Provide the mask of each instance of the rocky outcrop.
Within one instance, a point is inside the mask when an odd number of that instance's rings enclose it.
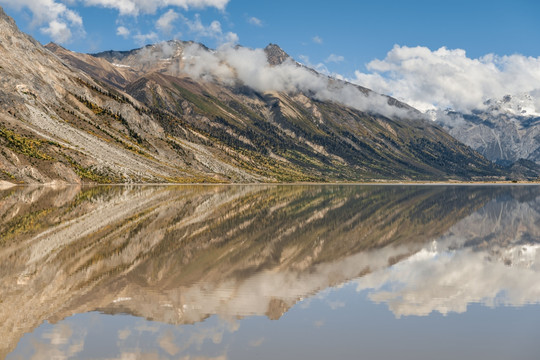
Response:
[[[274,44],[269,44],[264,50],[267,56],[269,64],[274,66],[279,65],[283,63],[288,59],[292,59],[286,52],[281,49],[278,45]]]
[[[454,137],[476,150],[487,158],[504,166],[509,166],[521,159],[531,161],[540,166],[540,119],[539,115],[529,110],[526,104],[533,100],[527,96],[522,102],[519,97],[506,96],[503,100],[486,102],[487,110],[475,111],[470,114],[465,114],[451,111],[435,113],[436,121],[448,131]],[[536,175],[540,177],[540,167],[532,169]]]

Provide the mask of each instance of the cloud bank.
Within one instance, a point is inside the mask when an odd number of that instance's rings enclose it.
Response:
[[[421,110],[452,108],[459,111],[469,111],[476,108],[480,108],[487,99],[499,99],[508,94],[512,95],[532,92],[540,88],[540,58],[528,57],[520,55],[500,56],[489,54],[479,58],[469,58],[463,49],[449,49],[445,47],[433,51],[426,47],[411,47],[395,45],[383,60],[373,60],[366,66],[370,73],[355,72],[354,82],[372,89],[398,98]]]
[[[194,78],[209,81],[219,81],[231,86],[238,81],[260,92],[275,91],[293,93],[302,92],[320,100],[337,102],[362,111],[371,112],[388,116],[409,117],[417,115],[408,110],[390,106],[387,97],[371,92],[366,94],[354,85],[332,79],[314,72],[310,69],[300,65],[290,58],[278,66],[270,66],[265,51],[261,49],[252,49],[234,46],[230,43],[221,46],[217,51],[211,51],[197,44],[188,45],[184,50],[184,63],[182,71]]]

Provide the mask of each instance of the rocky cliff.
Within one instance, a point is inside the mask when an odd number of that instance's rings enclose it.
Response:
[[[450,111],[435,113],[437,123],[444,127],[450,134],[491,160],[507,167],[521,168],[518,173],[528,172],[530,178],[540,175],[540,115],[530,110],[533,100],[530,95],[514,96],[509,95],[500,100],[486,102],[486,109],[466,114]]]

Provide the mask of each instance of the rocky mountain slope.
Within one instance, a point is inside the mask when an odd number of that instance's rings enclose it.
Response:
[[[502,170],[446,134],[440,127],[419,118],[415,110],[393,99],[384,97],[363,88],[325,77],[295,63],[277,47],[268,48],[266,53],[237,48],[215,51],[198,44],[182,42],[167,42],[127,52],[108,52],[93,56],[74,53],[50,43],[47,49],[19,31],[13,21],[0,10],[0,180],[14,183],[83,182],[243,182],[361,180],[384,179],[499,179],[505,177]],[[246,53],[258,62],[241,62]]]
[[[256,181],[259,177],[224,162],[229,157],[221,151],[216,155],[216,150],[201,143],[198,134],[192,135],[187,129],[182,150],[166,133],[146,107],[126,94],[106,90],[87,75],[73,70],[34,40],[20,32],[13,21],[0,10],[0,180],[18,183],[46,183],[57,181],[72,183],[83,182],[188,182],[232,179],[236,181]],[[189,137],[197,139],[196,144],[190,147]],[[226,173],[230,177],[224,178],[220,174]]]
[[[490,101],[486,102],[487,109],[480,111],[475,111],[469,114],[465,114],[451,111],[441,112],[434,114],[438,123],[457,139],[468,145],[489,159],[502,165],[509,166],[516,163],[515,167],[523,167],[528,168],[529,172],[540,174],[540,114],[536,113],[534,105],[534,99],[527,93],[520,96],[507,96],[497,101]]]

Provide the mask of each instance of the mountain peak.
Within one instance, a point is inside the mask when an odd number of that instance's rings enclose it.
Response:
[[[268,61],[269,64],[273,66],[279,65],[283,63],[288,59],[291,58],[288,54],[277,45],[276,44],[270,43],[264,50],[267,55]]]
[[[6,14],[1,6],[0,7],[0,21],[2,22],[6,22],[12,27],[16,27],[15,21],[10,16]]]
[[[2,7],[0,5],[0,17],[1,19],[10,18],[7,15],[4,11]]]
[[[43,46],[50,49],[65,49],[65,48],[58,44],[53,42],[50,42]]]
[[[45,47],[45,48],[54,53],[58,55],[58,53],[69,51],[67,49],[53,42],[50,42],[43,46]]]
[[[488,106],[488,111],[493,112],[504,113],[511,116],[528,117],[532,116],[536,117],[540,116],[540,114],[537,110],[537,102],[535,98],[528,93],[519,93],[521,94],[506,95],[499,99],[491,99],[484,102],[484,105]]]

